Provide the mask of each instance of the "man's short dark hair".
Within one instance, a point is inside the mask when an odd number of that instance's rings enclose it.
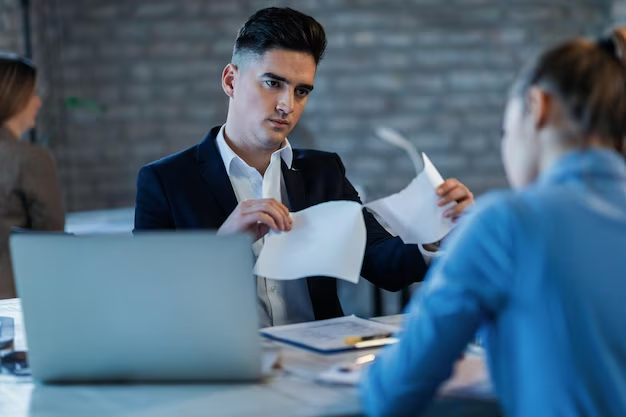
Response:
[[[314,58],[316,66],[323,57],[327,43],[325,32],[321,24],[311,17],[290,8],[269,7],[258,11],[250,17],[238,33],[234,48],[232,62],[236,65],[240,65],[245,56],[250,54],[259,57],[269,50],[278,49],[283,49],[310,54]]]

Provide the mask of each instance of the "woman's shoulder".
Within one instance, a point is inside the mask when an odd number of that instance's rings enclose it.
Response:
[[[486,211],[490,212],[502,210],[510,211],[511,210],[526,212],[529,210],[538,208],[538,207],[552,204],[554,199],[558,200],[558,198],[556,190],[546,190],[542,188],[533,185],[519,190],[509,189],[490,191],[481,196],[477,200],[477,206]]]
[[[54,160],[52,152],[46,147],[36,144],[20,141],[13,141],[9,142],[3,142],[4,150],[10,153],[15,157],[20,159],[22,162],[35,163],[46,163]]]
[[[469,215],[474,218],[475,222],[490,224],[493,226],[502,226],[507,225],[512,226],[516,224],[526,224],[542,212],[541,205],[541,199],[537,199],[533,192],[529,190],[496,190],[485,193],[476,200],[475,207],[471,209]]]
[[[3,141],[0,144],[0,162],[4,167],[4,174],[7,175],[7,170],[13,172],[14,178],[22,178],[21,182],[26,178],[40,178],[49,176],[51,172],[56,171],[57,167],[55,159],[52,153],[48,148],[38,145],[25,142],[13,141],[9,142]]]
[[[523,198],[520,193],[513,190],[499,189],[501,190],[493,190],[487,192],[476,199],[476,205],[474,211],[475,215],[486,216],[492,215],[501,211],[508,211],[513,207],[520,204],[522,202]]]

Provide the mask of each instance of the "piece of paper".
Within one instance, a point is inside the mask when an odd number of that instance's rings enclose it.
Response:
[[[425,244],[437,242],[447,235],[453,227],[452,220],[443,216],[443,212],[457,203],[451,203],[440,208],[437,204],[439,199],[435,190],[444,180],[426,155],[422,153],[424,161],[424,169],[404,190],[390,196],[366,204],[367,208],[377,214],[406,244]]]
[[[354,385],[358,384],[364,368],[370,364],[375,360],[376,355],[371,353],[359,357],[351,361],[339,363],[329,368],[318,374],[316,380],[323,383],[342,385]]]
[[[280,341],[316,351],[326,353],[352,350],[356,347],[345,343],[345,338],[356,336],[364,337],[378,335],[384,333],[393,333],[399,330],[397,326],[381,323],[352,316],[281,326],[270,327],[259,330],[262,335]]]
[[[356,283],[359,279],[366,243],[366,233],[361,204],[351,201],[332,201],[313,206],[299,212],[292,213],[293,226],[290,232],[271,232],[266,235],[263,247],[258,257],[254,270],[256,275],[272,279],[285,280],[316,276],[334,277]]]
[[[268,347],[262,346],[262,359],[261,363],[262,369],[262,374],[265,376],[270,376],[274,373],[275,367],[279,364],[280,360],[280,349],[277,347]]]
[[[494,399],[495,395],[487,369],[484,356],[480,355],[466,356],[456,363],[453,374],[438,390],[437,395],[442,396],[461,398]],[[368,354],[351,361],[341,362],[315,375],[313,379],[321,383],[341,385],[357,385],[361,379],[364,369],[375,360],[375,354]]]

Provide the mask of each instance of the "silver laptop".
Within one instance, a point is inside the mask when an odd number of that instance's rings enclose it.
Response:
[[[33,233],[12,235],[10,243],[18,293],[21,298],[28,346],[29,362],[34,379],[45,382],[98,381],[247,381],[261,377],[261,354],[251,241],[246,235],[219,236],[206,232],[147,233],[135,236],[110,235],[88,236],[53,235]]]

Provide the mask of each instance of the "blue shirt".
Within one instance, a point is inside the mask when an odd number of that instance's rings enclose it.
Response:
[[[414,296],[407,310],[400,342],[384,350],[364,375],[360,388],[365,408],[369,416],[394,416],[415,415],[427,405],[441,383],[451,375],[453,365],[481,325],[491,377],[502,408],[506,417],[577,416],[626,416],[626,166],[622,157],[611,150],[572,151],[561,157],[533,185],[522,191],[495,193],[482,200],[451,237],[446,253],[431,269],[425,283]]]

